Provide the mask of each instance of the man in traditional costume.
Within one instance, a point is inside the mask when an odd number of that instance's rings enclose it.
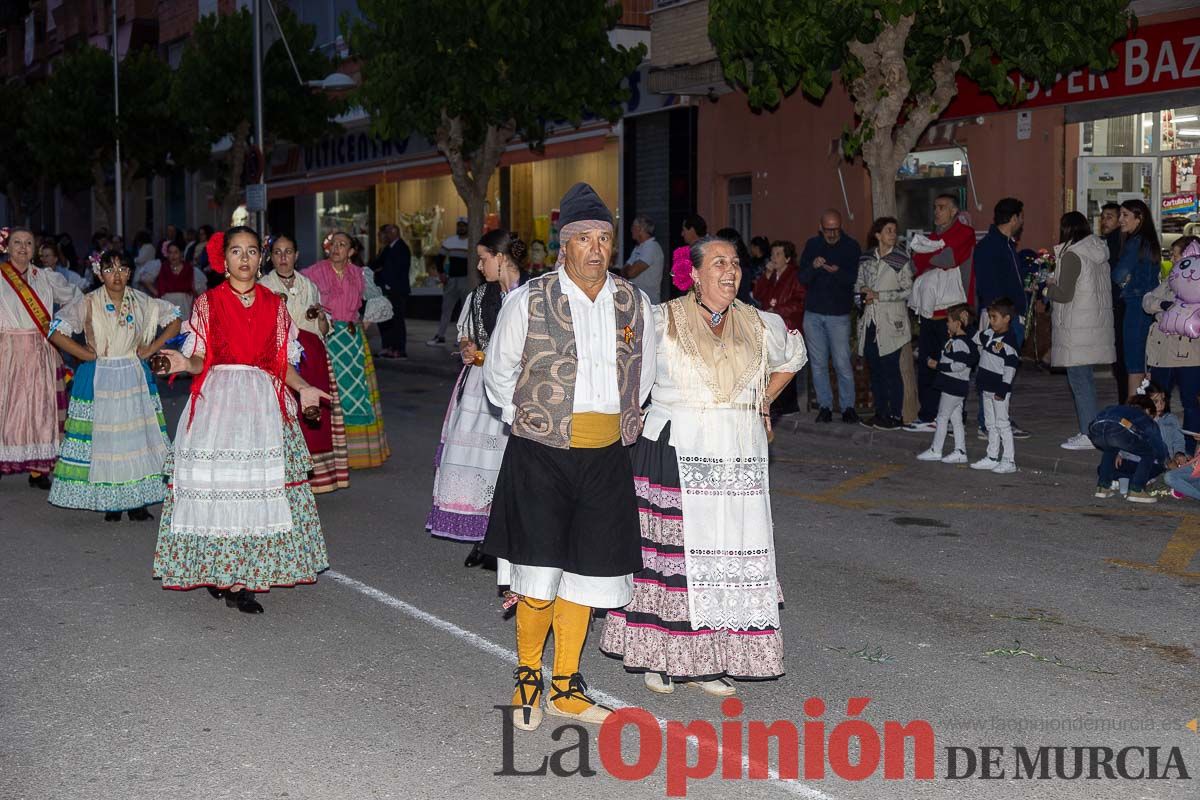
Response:
[[[51,330],[53,306],[66,306],[81,296],[81,291],[52,269],[42,269],[33,265],[34,237],[26,228],[0,229],[0,252],[7,252],[9,260],[0,264],[0,475],[29,472],[29,485],[46,490],[51,488],[49,476],[58,454],[67,406],[62,359],[47,340]]]
[[[529,731],[541,724],[542,654],[547,634],[553,628],[556,647],[547,713],[599,724],[612,712],[589,698],[578,667],[593,608],[619,608],[630,602],[633,575],[641,566],[638,513],[627,447],[637,439],[642,423],[641,410],[655,375],[655,331],[648,297],[625,279],[607,273],[614,242],[613,216],[591,187],[580,182],[567,191],[561,202],[559,267],[510,293],[501,310],[483,369],[486,392],[511,427],[511,436],[501,465],[483,551],[499,558],[498,583],[510,586],[509,600],[516,603],[517,666],[513,718],[516,727]]]

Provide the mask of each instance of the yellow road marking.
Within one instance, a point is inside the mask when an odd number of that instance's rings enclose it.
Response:
[[[1171,538],[1160,554],[1156,564],[1151,564],[1111,558],[1105,562],[1118,566],[1186,578],[1200,578],[1200,572],[1191,572],[1187,571],[1192,562],[1200,551],[1200,517],[1189,515],[1181,520]]]

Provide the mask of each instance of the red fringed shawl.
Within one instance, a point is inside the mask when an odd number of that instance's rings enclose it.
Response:
[[[255,299],[252,305],[245,307],[227,282],[203,294],[195,303],[190,324],[198,340],[197,347],[204,350],[203,370],[192,380],[189,424],[206,378],[212,367],[222,365],[244,365],[257,367],[274,378],[282,414],[286,420],[291,417],[286,400],[285,382],[287,371],[288,336],[291,320],[285,305],[277,295],[260,285],[254,287]]]

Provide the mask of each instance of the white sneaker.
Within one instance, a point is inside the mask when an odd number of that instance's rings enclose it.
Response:
[[[1009,474],[1014,473],[1018,470],[1014,462],[1009,460],[1005,460],[1000,462],[997,466],[992,469],[992,472],[998,474]]]
[[[903,430],[907,432],[926,433],[931,433],[936,431],[936,423],[932,422],[922,422],[918,420],[903,426]]]
[[[924,461],[942,461],[942,453],[932,448],[922,452],[916,456],[917,460]]]
[[[954,450],[948,455],[941,459],[942,463],[949,464],[964,464],[968,463],[968,457],[964,450]]]
[[[1079,451],[1093,450],[1094,446],[1089,438],[1083,434],[1076,434],[1061,444],[1060,447],[1067,450],[1081,450]]]
[[[985,458],[975,462],[970,465],[971,469],[978,470],[986,470],[991,471],[1000,465],[1001,462],[995,459],[985,456]]]

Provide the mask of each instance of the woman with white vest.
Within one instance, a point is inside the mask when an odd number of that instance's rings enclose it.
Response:
[[[1068,438],[1060,447],[1071,450],[1091,450],[1093,446],[1087,434],[1088,426],[1098,413],[1095,383],[1093,373],[1094,365],[1114,363],[1115,359],[1112,295],[1107,248],[1103,240],[1093,234],[1086,217],[1078,211],[1065,213],[1060,221],[1060,243],[1055,249],[1057,267],[1049,281],[1045,296],[1052,304],[1052,337],[1051,366],[1065,368],[1074,400],[1080,434]]]

